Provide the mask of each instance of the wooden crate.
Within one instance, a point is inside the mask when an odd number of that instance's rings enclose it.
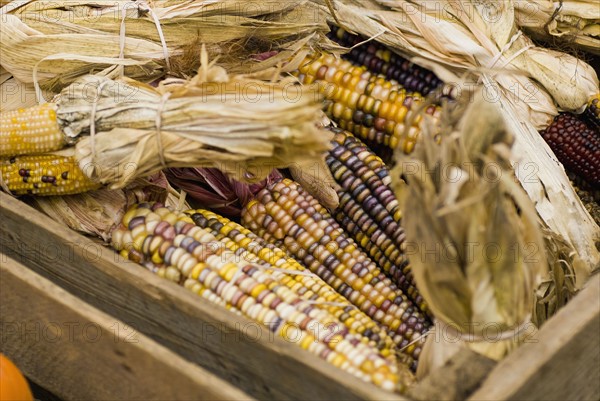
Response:
[[[2,262],[0,269],[0,302],[1,351],[17,362],[19,366],[34,382],[43,384],[44,388],[65,399],[139,400],[162,399],[194,400],[200,394],[206,394],[206,398],[218,400],[254,399],[202,368],[188,361],[116,319],[91,306],[4,254],[0,254]]]
[[[175,386],[189,386],[190,392],[208,383],[196,379],[203,368],[257,399],[296,399],[403,400],[407,398],[380,390],[326,364],[316,357],[272,334],[257,324],[204,301],[196,295],[121,258],[110,249],[65,227],[17,200],[0,192],[0,249],[4,274],[19,282],[24,292],[32,282],[32,291],[41,297],[46,286],[54,288],[56,305],[66,306],[62,299],[76,300],[96,314],[89,316],[76,307],[57,314],[57,318],[79,315],[83,322],[103,322],[107,334],[111,332],[110,321],[126,325],[150,347],[160,347],[162,354],[155,354],[148,383],[141,384],[157,393],[144,394],[146,399],[160,399]],[[459,355],[447,368],[436,372],[413,388],[408,397],[418,400],[435,399],[463,399],[480,400],[599,399],[600,393],[600,366],[600,276],[595,276],[574,300],[541,328],[537,342],[525,344],[498,364],[470,352]],[[100,362],[109,366],[126,361],[127,366],[148,364],[146,348],[132,347],[126,357],[111,354],[109,343],[95,349],[88,345],[73,351],[73,364],[86,368],[76,372],[92,381]],[[38,383],[52,390],[69,385],[70,377],[45,373],[41,368],[31,368],[35,361],[53,360],[52,346],[34,356],[20,348],[28,346],[14,336],[6,338],[2,332],[0,349],[25,367],[26,373],[36,372]],[[53,309],[32,309],[32,301],[22,298],[23,306],[3,307],[0,319],[10,322],[26,319],[44,322]],[[111,399],[128,398],[132,391],[105,381],[107,385],[83,388],[88,394],[66,394],[73,398],[97,398],[105,391],[113,391]],[[159,363],[168,352],[169,357],[187,360],[181,369],[188,384],[171,380],[151,380],[160,377],[171,377],[178,365],[170,362]],[[232,400],[231,388],[216,379],[199,398],[214,398],[213,393]],[[1,301],[5,303],[5,286],[10,298],[17,295],[10,283],[2,286]]]

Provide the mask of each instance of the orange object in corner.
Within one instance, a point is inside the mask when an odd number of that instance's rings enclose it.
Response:
[[[0,401],[33,401],[33,397],[27,381],[19,369],[15,366],[13,362],[6,358],[4,355],[0,354]]]

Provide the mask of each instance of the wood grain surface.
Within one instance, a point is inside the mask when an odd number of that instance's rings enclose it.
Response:
[[[0,255],[2,262],[0,266],[0,351],[14,361],[25,374],[37,383],[43,383],[44,388],[63,399],[74,400],[164,400],[168,399],[187,400],[251,400],[252,398],[199,367],[189,362],[143,335],[134,331],[119,330],[125,324],[87,304],[5,255]]]

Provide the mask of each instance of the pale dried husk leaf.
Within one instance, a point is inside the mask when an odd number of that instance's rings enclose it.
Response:
[[[458,97],[468,97],[479,81],[485,85],[485,98],[499,109],[508,130],[516,140],[510,157],[518,179],[534,203],[539,214],[551,230],[560,235],[574,247],[589,269],[600,262],[600,253],[593,244],[600,238],[600,228],[593,220],[575,193],[562,166],[537,131],[546,127],[552,117],[558,113],[557,106],[566,110],[580,110],[591,95],[598,92],[598,77],[589,65],[569,55],[537,47],[527,48],[533,43],[524,35],[517,36],[512,1],[495,2],[489,1],[443,1],[347,0],[333,2],[336,16],[346,29],[382,43],[394,51],[433,71],[456,90]],[[312,0],[320,6],[330,22],[335,22],[323,0]],[[505,48],[502,55],[492,68],[491,61]],[[524,53],[517,53],[526,48]]]
[[[339,197],[336,190],[337,186],[336,182],[331,173],[324,159],[320,159],[315,162],[300,161],[290,166],[289,168],[292,178],[297,182],[313,196],[325,207],[330,211],[334,211],[339,206]]]
[[[526,338],[521,334],[517,335],[518,328],[529,325],[534,328],[530,321],[537,286],[548,270],[543,240],[534,206],[516,180],[509,161],[513,138],[506,130],[502,117],[494,105],[484,100],[482,94],[478,92],[473,103],[462,109],[460,123],[444,121],[450,128],[450,133],[443,135],[439,146],[427,128],[423,133],[423,141],[409,160],[398,154],[397,164],[392,171],[392,179],[398,183],[400,174],[408,172],[406,162],[411,164],[411,174],[406,175],[408,185],[396,188],[404,202],[404,210],[411,210],[402,218],[409,246],[414,248],[408,256],[418,288],[442,327],[452,326],[466,346],[493,359],[499,360]],[[420,358],[421,375],[436,367],[441,358],[428,361]],[[487,337],[491,329],[500,332],[515,333],[502,340]],[[437,354],[433,350],[449,342],[443,340],[429,346],[431,355]],[[466,341],[467,335],[475,337]]]
[[[22,82],[15,78],[10,74],[6,72],[6,76],[0,72],[0,112],[4,112],[21,108],[26,108],[36,106],[38,103],[35,88],[32,84],[27,84]],[[48,91],[43,91],[43,95],[46,97],[51,98],[53,94]]]
[[[309,89],[299,87],[291,80],[267,82],[240,76],[229,76],[224,70],[205,61],[197,76],[188,81],[171,79],[165,81],[157,88],[127,79],[115,80],[97,76],[86,76],[63,90],[58,101],[57,116],[65,135],[76,143],[76,156],[81,168],[92,180],[109,185],[112,189],[124,187],[135,178],[150,175],[166,167],[216,167],[235,178],[247,182],[256,182],[267,176],[274,168],[282,168],[298,163],[318,163],[330,146],[331,133],[316,126],[320,118],[320,96]],[[94,125],[96,132],[94,136],[87,136],[91,130],[91,113],[95,109]],[[161,109],[159,121],[156,116]]]
[[[583,50],[600,55],[600,8],[597,0],[558,1],[546,0],[514,0],[516,23],[529,34],[540,39],[550,40],[554,43],[560,43],[571,46],[576,46]]]
[[[532,320],[539,328],[580,291],[590,277],[590,273],[585,264],[570,245],[559,236],[547,229],[543,229],[545,248],[550,272],[548,276],[544,278],[536,292],[536,300],[532,316]]]
[[[98,71],[111,70],[120,65],[125,76],[146,82],[150,82],[169,73],[165,52],[158,29],[146,3],[121,0],[106,2],[83,0],[51,1],[47,0],[33,0],[20,7],[9,5],[4,8],[3,22],[0,27],[2,60],[1,65],[20,80],[28,83],[39,82],[42,87],[58,91],[83,75]],[[227,0],[205,1],[183,0],[157,0],[150,2],[151,10],[159,20],[169,57],[172,62],[183,56],[186,49],[207,45],[211,57],[223,56],[222,64],[227,64],[229,71],[244,72],[250,69],[258,70],[272,66],[272,60],[259,61],[249,56],[262,51],[284,51],[305,38],[311,38],[311,45],[315,45],[320,37],[316,33],[328,30],[324,20],[316,19],[312,5],[306,1],[292,2],[260,2],[242,7],[238,1]],[[191,59],[179,69],[179,74],[193,74],[198,65]],[[122,32],[124,36],[124,53],[120,58]]]

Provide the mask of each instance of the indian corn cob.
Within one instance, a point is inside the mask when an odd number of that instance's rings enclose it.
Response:
[[[360,36],[349,33],[342,28],[332,27],[328,37],[343,46],[352,49],[341,57],[359,65],[365,66],[371,72],[377,74],[381,74],[389,80],[394,80],[408,90],[420,93],[424,96],[428,94],[432,91],[443,86],[443,82],[434,73],[411,62],[405,58],[391,51],[384,46],[374,41],[363,43],[366,40]]]
[[[327,164],[334,178],[339,185],[338,194],[340,201],[338,208],[331,214],[342,227],[392,279],[395,284],[425,313],[429,313],[423,298],[417,291],[407,257],[403,251],[405,234],[400,224],[402,213],[395,195],[390,187],[391,179],[388,170],[383,161],[358,139],[349,133],[339,129],[332,129],[335,133],[333,148],[326,157]]]
[[[381,350],[382,354],[389,355],[395,347],[391,338],[373,320],[357,309],[347,300],[317,276],[295,275],[281,276],[282,282],[305,299],[319,307],[325,308],[348,328],[349,332],[361,335],[363,342],[369,342]],[[244,227],[234,222],[207,210],[200,209],[186,212],[199,227],[211,232],[219,241],[224,242],[231,251],[253,263],[266,265],[267,269],[272,266],[289,271],[307,271],[295,259],[288,257],[284,251],[265,241]]]
[[[600,188],[600,135],[575,115],[568,113],[562,113],[555,117],[553,121],[542,133],[543,138],[554,152],[562,164],[569,170],[584,180],[593,188]]]
[[[100,186],[89,179],[80,168],[74,157],[55,154],[41,154],[33,155],[17,156],[0,161],[2,186],[15,195],[65,195],[79,193],[99,188]]]
[[[281,281],[282,274],[266,273],[263,266],[249,262],[232,251],[207,230],[195,225],[190,217],[182,213],[177,213],[159,204],[141,204],[126,213],[119,228],[114,231],[112,241],[113,247],[127,258],[150,267],[157,273],[199,294],[209,300],[226,306],[264,325],[277,334],[355,376],[389,390],[394,390],[398,382],[397,365],[390,360],[391,354],[384,358],[377,349],[362,342],[327,311],[310,304]]]
[[[586,119],[589,123],[591,128],[595,128],[597,135],[600,136],[600,93],[590,99],[586,108],[584,115]]]
[[[67,144],[66,139],[58,123],[56,113],[56,105],[51,103],[42,104],[42,105],[0,113],[0,157],[49,152],[61,149]]]
[[[387,80],[384,76],[372,74],[363,66],[355,66],[349,61],[337,58],[329,53],[318,56],[308,56],[296,73],[300,82],[306,85],[317,84],[319,89],[326,99],[326,114],[342,128],[365,140],[378,144],[382,144],[393,149],[401,148],[407,154],[412,152],[418,137],[424,114],[430,115],[437,120],[440,115],[439,106],[433,104],[421,109],[424,100],[421,94],[408,91],[395,81]]]
[[[393,338],[398,347],[414,360],[410,361],[411,368],[415,369],[424,339],[423,335],[429,329],[430,323],[404,294],[357,246],[354,242],[320,204],[296,183],[287,178],[268,186],[257,195],[256,199],[250,202],[242,212],[242,221],[244,225],[268,241],[276,244],[287,251],[311,271],[318,275],[338,292],[385,328]]]

